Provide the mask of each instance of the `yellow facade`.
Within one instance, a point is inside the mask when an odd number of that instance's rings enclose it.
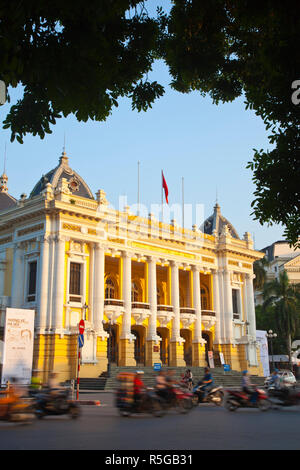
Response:
[[[219,353],[223,353],[226,362],[235,370],[249,369],[252,373],[260,373],[261,367],[257,349],[249,347],[253,319],[251,285],[252,263],[262,255],[254,250],[249,234],[241,240],[229,231],[230,224],[225,224],[222,230],[209,234],[197,229],[183,229],[174,224],[162,224],[151,216],[144,218],[135,216],[126,209],[123,213],[110,208],[101,189],[94,200],[85,184],[76,173],[72,172],[64,154],[59,166],[79,182],[80,191],[86,190],[85,197],[70,190],[67,179],[59,176],[36,194],[32,195],[20,205],[0,213],[0,255],[4,265],[3,287],[0,298],[5,299],[6,305],[21,308],[36,308],[36,330],[34,352],[34,368],[42,371],[45,378],[52,369],[59,373],[61,380],[76,378],[78,349],[77,340],[79,319],[85,319],[85,343],[82,353],[81,375],[88,377],[97,377],[107,370],[108,361],[122,366],[143,365],[151,366],[158,362],[172,366],[203,366],[207,364],[209,350],[213,353],[215,364],[220,365]],[[32,297],[28,295],[28,273],[23,280],[22,293],[17,292],[15,279],[19,276],[18,263],[22,263],[23,272],[27,272],[28,264],[37,262],[36,289]],[[215,207],[215,213],[224,222],[219,212]]]

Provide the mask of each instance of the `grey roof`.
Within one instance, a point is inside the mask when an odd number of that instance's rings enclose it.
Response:
[[[18,201],[6,192],[2,191],[0,193],[0,211],[2,211],[7,210],[16,206]]]
[[[218,203],[214,206],[214,212],[211,216],[206,219],[201,227],[201,229],[204,233],[212,235],[215,230],[216,230],[218,235],[222,235],[221,234],[225,225],[227,225],[230,233],[233,238],[239,239],[239,237],[237,232],[232,224],[221,214],[220,207]]]
[[[46,174],[42,176],[31,192],[29,198],[39,195],[46,187],[47,182],[52,184],[54,191],[59,184],[62,178],[65,178],[69,183],[69,189],[72,194],[90,199],[94,199],[93,195],[87,184],[85,182],[75,171],[70,168],[68,162],[68,158],[64,151],[60,158],[58,166],[51,170]]]

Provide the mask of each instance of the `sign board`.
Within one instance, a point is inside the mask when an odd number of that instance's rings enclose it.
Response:
[[[4,338],[3,364],[1,384],[5,384],[13,378],[16,378],[20,384],[30,384],[31,382],[33,355],[34,329],[34,322],[35,310],[7,308],[6,311]]]
[[[85,323],[84,320],[81,319],[79,323],[79,334],[82,335],[84,334],[85,327]]]
[[[154,363],[154,370],[156,371],[160,371],[162,366],[161,367],[161,363]]]
[[[256,333],[256,340],[259,345],[260,353],[260,360],[262,364],[264,376],[267,377],[270,375],[269,357],[268,348],[268,344],[267,335],[266,337],[267,332],[263,330],[257,330]]]
[[[208,360],[209,366],[210,368],[214,368],[214,362],[213,355],[213,351],[208,351]]]
[[[224,372],[226,371],[230,371],[230,365],[228,364],[223,364]]]
[[[81,348],[84,346],[84,336],[83,334],[79,334],[78,337],[78,347]]]
[[[153,352],[159,352],[159,346],[155,345],[153,347]]]
[[[220,351],[219,355],[221,364],[224,365],[225,363],[223,352],[222,354]]]

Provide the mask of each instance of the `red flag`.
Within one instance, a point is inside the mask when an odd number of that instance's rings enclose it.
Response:
[[[165,198],[168,205],[168,187],[166,181],[164,177],[163,170],[162,173],[162,186],[164,190],[165,194]]]

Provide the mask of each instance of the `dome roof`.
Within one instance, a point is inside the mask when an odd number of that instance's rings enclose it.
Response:
[[[221,213],[220,207],[218,203],[214,206],[214,213],[209,217],[205,220],[201,228],[204,233],[212,235],[215,230],[220,237],[224,227],[227,226],[229,230],[230,235],[234,238],[239,239],[238,233],[233,226]]]
[[[8,194],[8,190],[7,185],[8,179],[7,174],[3,173],[0,178],[0,211],[2,211],[15,207],[17,204],[17,200],[10,195]]]
[[[43,175],[33,189],[29,197],[31,198],[40,194],[46,187],[47,183],[51,183],[54,190],[57,188],[62,178],[65,178],[68,182],[68,186],[71,193],[78,196],[87,198],[94,199],[93,195],[87,184],[85,182],[76,172],[69,167],[68,158],[65,152],[63,152],[60,158],[58,166],[51,170],[45,175]]]

